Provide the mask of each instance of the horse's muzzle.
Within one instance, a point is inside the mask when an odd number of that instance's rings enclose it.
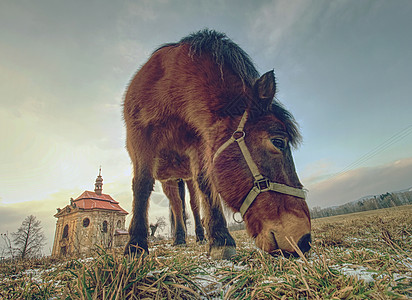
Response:
[[[308,252],[311,248],[311,234],[306,234],[300,238],[297,244],[297,245],[303,254],[304,253]],[[287,258],[292,257],[299,257],[299,254],[295,252],[291,252],[279,249],[278,249],[271,253],[269,253],[273,256],[277,256],[281,255]],[[274,239],[275,244],[277,245],[276,239],[274,234],[272,232],[272,235]]]

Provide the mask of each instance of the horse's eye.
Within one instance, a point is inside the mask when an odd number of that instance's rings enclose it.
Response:
[[[277,148],[282,151],[284,151],[286,149],[287,143],[284,139],[278,138],[273,138],[272,140],[271,138],[271,143]]]

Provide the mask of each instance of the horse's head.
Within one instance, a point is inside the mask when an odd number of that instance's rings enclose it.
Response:
[[[216,189],[228,206],[241,213],[249,234],[253,237],[260,248],[272,254],[281,249],[287,253],[297,254],[290,242],[295,242],[303,253],[310,249],[311,236],[310,238],[311,225],[309,212],[302,186],[296,173],[290,148],[299,142],[300,136],[296,125],[292,116],[277,102],[272,102],[276,89],[275,80],[273,72],[268,72],[255,82],[247,97],[248,107],[242,117],[232,118],[227,133],[234,132],[229,140],[227,135],[219,141],[220,147],[216,150],[213,160],[213,178]]]

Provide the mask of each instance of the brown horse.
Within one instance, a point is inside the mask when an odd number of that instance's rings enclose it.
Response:
[[[148,233],[148,201],[155,179],[165,182],[180,179],[192,181],[202,202],[211,257],[227,258],[234,254],[236,245],[227,228],[227,224],[223,214],[220,199],[235,212],[240,212],[246,225],[247,230],[260,248],[270,253],[282,250],[296,255],[296,244],[303,253],[310,249],[311,235],[311,225],[309,213],[302,187],[295,170],[290,148],[300,142],[300,135],[293,117],[280,103],[274,100],[276,85],[273,70],[260,77],[249,57],[242,49],[223,34],[215,31],[203,30],[186,37],[177,43],[167,44],[156,50],[148,61],[135,75],[128,88],[124,104],[124,115],[127,132],[127,148],[134,166],[133,191],[133,216],[129,229],[130,239],[125,252],[148,251],[147,237]]]

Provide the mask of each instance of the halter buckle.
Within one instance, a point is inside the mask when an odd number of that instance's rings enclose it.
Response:
[[[237,130],[232,134],[232,138],[236,141],[245,137],[245,133],[242,129],[242,131]]]
[[[261,179],[254,182],[254,185],[258,188],[260,192],[265,192],[270,190],[270,183],[269,179],[265,178]]]

